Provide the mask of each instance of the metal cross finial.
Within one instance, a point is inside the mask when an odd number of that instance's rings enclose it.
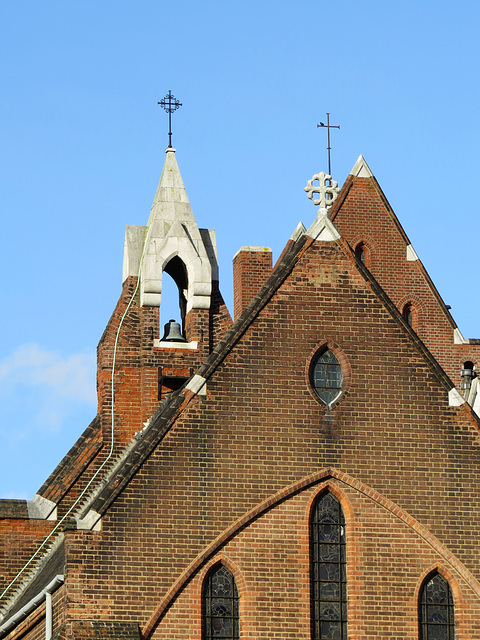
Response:
[[[171,126],[171,114],[178,109],[182,105],[173,95],[169,89],[168,94],[160,101],[158,103],[169,115],[169,141],[168,148],[172,148],[171,139],[172,135]]]
[[[328,172],[331,176],[332,175],[331,170],[331,166],[330,153],[331,149],[330,144],[330,129],[332,128],[336,128],[340,129],[340,125],[330,125],[329,120],[329,113],[327,113],[327,122],[326,126],[322,121],[318,125],[317,123],[317,128],[318,128],[322,127],[327,128],[328,136],[328,144],[327,148],[328,152]]]

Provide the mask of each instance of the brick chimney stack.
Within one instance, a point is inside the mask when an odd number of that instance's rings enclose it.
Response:
[[[233,258],[233,276],[234,298],[234,320],[241,314],[261,288],[272,272],[272,252],[270,248],[266,247],[242,246],[237,252]]]

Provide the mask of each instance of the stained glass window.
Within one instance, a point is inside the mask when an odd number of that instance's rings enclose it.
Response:
[[[453,599],[450,587],[448,583],[440,574],[436,573],[425,582],[420,593],[420,640],[454,640],[455,635],[454,628],[454,606]]]
[[[312,640],[347,640],[347,605],[346,582],[346,551],[345,518],[339,501],[330,493],[325,493],[317,500],[312,513],[310,532],[311,562],[311,610]]]
[[[333,402],[340,396],[342,388],[343,376],[341,365],[332,351],[327,349],[318,356],[314,362],[312,372],[312,385],[320,399],[326,404],[329,405]]]
[[[239,615],[238,608],[239,600],[237,587],[232,573],[223,565],[216,565],[212,571],[206,577],[203,594],[203,640],[209,640],[216,638],[223,640],[239,640]]]

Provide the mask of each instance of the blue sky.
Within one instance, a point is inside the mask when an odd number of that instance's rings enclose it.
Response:
[[[95,348],[121,291],[124,225],[146,223],[161,171],[167,139],[167,116],[156,103],[171,89],[184,106],[173,117],[173,146],[199,227],[216,228],[222,292],[232,310],[231,258],[241,245],[270,245],[276,258],[299,221],[310,224],[316,211],[302,189],[315,172],[327,169],[326,134],[315,126],[328,112],[341,129],[332,133],[332,175],[341,185],[362,152],[466,338],[480,336],[475,260],[480,226],[476,194],[479,102],[478,45],[480,6],[477,2],[399,2],[338,0],[334,3],[245,0],[241,3],[141,1],[62,2],[0,2],[0,46],[2,143],[0,149],[0,263],[3,275],[2,328],[0,335],[0,496],[30,499],[95,414]]]

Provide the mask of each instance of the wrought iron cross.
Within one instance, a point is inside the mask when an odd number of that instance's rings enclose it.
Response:
[[[326,126],[322,121],[318,125],[317,123],[317,128],[318,128],[322,127],[327,128],[328,138],[328,144],[327,148],[328,152],[328,173],[331,177],[331,164],[330,153],[331,149],[330,144],[330,129],[332,128],[336,128],[340,129],[340,125],[330,125],[329,118],[330,113],[327,113],[327,122]]]
[[[172,148],[171,139],[172,135],[171,126],[171,114],[178,109],[182,105],[173,95],[169,89],[168,94],[160,101],[157,103],[168,113],[169,117],[169,131],[168,133],[169,137],[169,141],[168,148]]]

